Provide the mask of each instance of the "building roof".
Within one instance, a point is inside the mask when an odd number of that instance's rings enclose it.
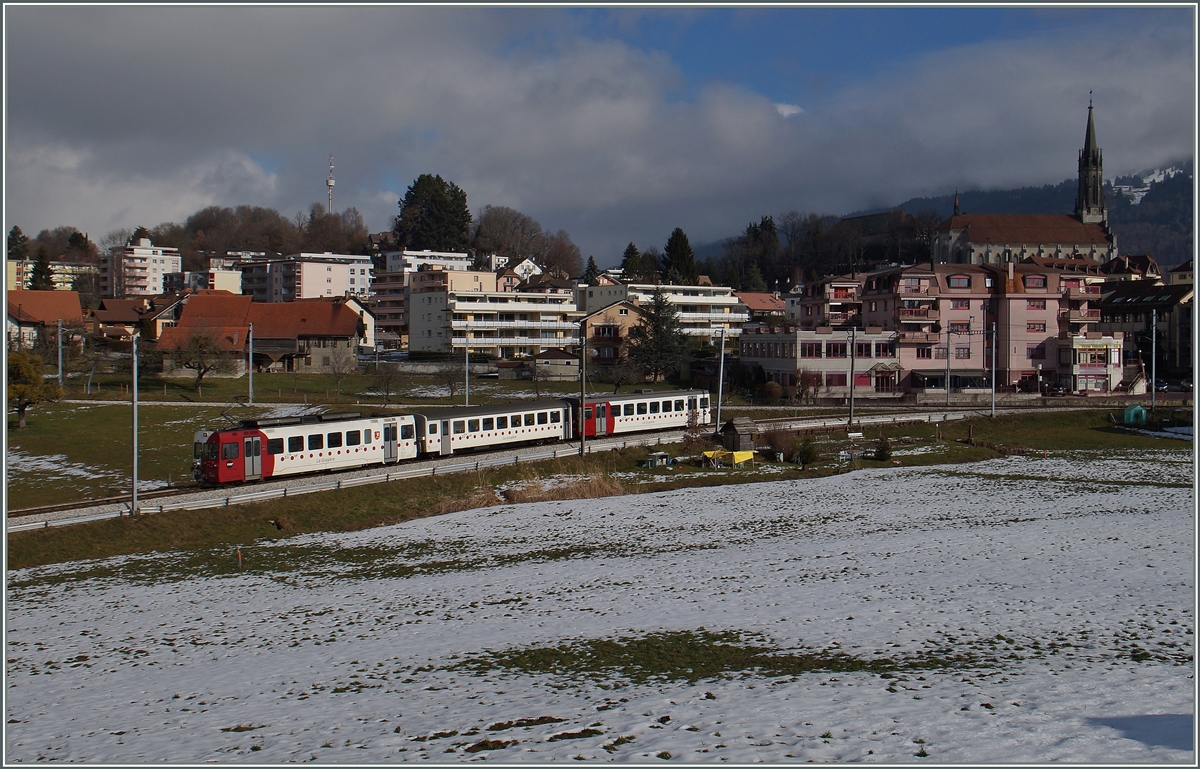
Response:
[[[1147,276],[1152,274],[1156,276],[1160,274],[1159,266],[1154,258],[1147,254],[1142,255],[1120,255],[1103,264],[1100,269],[1105,274],[1135,274]]]
[[[973,244],[1078,244],[1111,245],[1112,237],[1101,224],[1085,224],[1073,216],[1062,214],[961,214],[949,217],[938,226],[940,231],[964,230],[966,236]]]
[[[93,314],[96,320],[102,324],[131,325],[140,323],[144,320],[154,318],[173,309],[184,296],[177,293],[157,296],[132,299],[102,299],[100,306]]]
[[[782,313],[786,311],[786,304],[773,293],[765,292],[740,292],[736,291],[732,294],[753,312],[775,312]]]
[[[1136,311],[1147,311],[1151,309],[1168,309],[1191,300],[1193,295],[1193,286],[1188,284],[1176,285],[1162,285],[1153,280],[1106,283],[1105,288],[1112,287],[1111,291],[1106,291],[1099,304],[1100,308],[1108,311],[1119,312],[1126,309]]]
[[[16,289],[7,292],[7,314],[19,324],[56,323],[60,319],[64,322],[82,322],[82,311],[78,293],[74,291],[40,291]]]
[[[1082,272],[1092,274],[1098,274],[1105,272],[1103,263],[1089,257],[1066,257],[1060,258],[1031,256],[1021,261],[1043,268],[1073,272]]]
[[[1169,270],[1170,273],[1178,273],[1193,272],[1193,259],[1189,258],[1188,260],[1174,267]]]
[[[567,360],[578,361],[578,356],[566,352],[560,349],[552,348],[536,354],[532,357],[536,360]]]
[[[191,297],[185,306],[177,325],[163,330],[158,343],[161,349],[173,349],[184,342],[194,331],[203,330],[213,334],[230,350],[244,348],[252,323],[255,339],[296,339],[302,337],[357,337],[360,317],[343,299],[311,299],[280,303],[259,303],[251,301],[251,297],[235,295],[224,292],[212,292]]]

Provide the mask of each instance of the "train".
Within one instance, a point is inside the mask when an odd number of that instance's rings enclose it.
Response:
[[[439,409],[403,414],[363,414],[359,412],[335,412],[312,415],[243,420],[235,427],[195,432],[193,444],[193,476],[199,484],[210,486],[244,483],[317,472],[345,470],[521,444],[577,440],[580,398],[561,398]],[[642,390],[636,393],[590,396],[584,400],[583,429],[586,438],[705,426],[712,423],[709,391],[695,389],[662,391]]]

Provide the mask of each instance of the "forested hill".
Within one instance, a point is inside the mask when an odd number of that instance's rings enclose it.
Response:
[[[1105,193],[1111,227],[1116,235],[1119,252],[1123,254],[1150,254],[1163,266],[1176,265],[1192,257],[1194,237],[1192,165],[1188,162],[1186,171],[1150,184],[1150,189],[1137,204],[1105,182]],[[961,213],[996,214],[1073,213],[1077,189],[1077,179],[1068,179],[1057,185],[990,191],[963,191],[959,193]],[[943,219],[953,214],[953,197],[953,193],[937,197],[912,198],[896,206],[909,214],[932,209]],[[882,209],[852,213],[856,215],[878,212]]]

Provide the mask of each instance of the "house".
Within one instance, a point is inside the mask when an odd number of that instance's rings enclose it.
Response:
[[[1169,285],[1190,284],[1194,284],[1194,278],[1193,259],[1188,260],[1170,269],[1166,276],[1165,282]]]
[[[589,356],[587,360],[589,370],[610,368],[628,359],[630,334],[631,330],[640,323],[644,313],[637,304],[627,301],[623,301],[608,306],[594,312],[585,318],[585,324]]]
[[[573,294],[527,292],[434,290],[410,294],[409,308],[410,350],[462,354],[463,346],[469,346],[471,352],[509,359],[531,355],[550,349],[564,349],[578,345],[577,324],[583,313],[577,310]]]
[[[101,300],[100,305],[92,314],[95,334],[100,338],[115,341],[129,341],[133,334],[140,334],[143,340],[156,340],[164,328],[175,325],[189,292],[146,297],[123,299],[107,298]]]
[[[1100,272],[1105,275],[1108,281],[1162,280],[1162,275],[1160,269],[1155,259],[1149,255],[1119,255],[1100,266]]]
[[[741,310],[749,315],[749,322],[769,326],[781,326],[786,318],[787,306],[777,294],[766,292],[746,292],[736,291],[732,293],[741,304]]]
[[[6,326],[8,350],[30,349],[39,343],[53,339],[60,321],[64,327],[80,331],[83,327],[83,317],[78,293],[73,291],[44,291],[16,290],[7,292],[7,317]]]
[[[651,302],[656,291],[661,291],[664,299],[678,311],[681,330],[684,334],[715,345],[724,333],[731,337],[739,336],[743,324],[750,319],[730,287],[703,285],[618,284],[614,285],[580,286],[576,289],[580,304],[590,314],[616,303],[627,301],[644,307]]]
[[[539,380],[546,381],[579,381],[579,357],[556,348],[543,351],[532,356],[532,371]]]
[[[1123,354],[1126,363],[1144,365],[1146,376],[1150,373],[1152,356],[1157,355],[1158,364],[1170,369],[1187,370],[1192,368],[1193,285],[1189,283],[1166,285],[1154,280],[1137,280],[1103,284],[1103,297],[1097,303],[1099,316],[1096,329],[1111,334],[1123,334],[1124,345]]]

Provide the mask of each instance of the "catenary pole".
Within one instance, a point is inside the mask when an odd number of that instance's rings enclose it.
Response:
[[[138,333],[131,336],[132,380],[132,478],[130,516],[136,515],[138,510],[137,490],[138,484],[138,360]]]
[[[469,346],[464,342],[464,406],[469,406]],[[466,330],[464,333],[469,334]]]
[[[583,458],[585,454],[585,431],[586,423],[585,418],[586,396],[586,318],[581,318],[579,322],[580,354],[580,383],[579,424],[580,457]]]
[[[723,394],[723,374],[725,354],[726,331],[726,327],[722,325],[721,334],[721,341],[719,353],[718,398],[717,396],[715,433],[719,433],[721,426],[721,405]]]
[[[1151,409],[1154,410],[1156,403],[1156,385],[1157,377],[1156,372],[1157,354],[1156,350],[1157,336],[1157,310],[1153,308],[1152,313],[1151,334],[1152,338],[1151,383],[1150,381],[1151,396]]]
[[[58,366],[58,376],[60,388],[65,388],[63,365],[62,336],[62,320],[58,318],[57,325],[57,344]]]
[[[849,384],[849,418],[848,427],[852,431],[854,420],[854,408],[855,364],[856,328],[851,325],[850,334],[850,361]]]
[[[249,406],[254,404],[254,388],[253,384],[254,362],[253,333],[253,323],[249,324],[248,342],[249,346],[248,371]]]
[[[996,396],[996,355],[997,333],[997,324],[993,321],[992,326],[991,387],[991,417],[995,418]]]

